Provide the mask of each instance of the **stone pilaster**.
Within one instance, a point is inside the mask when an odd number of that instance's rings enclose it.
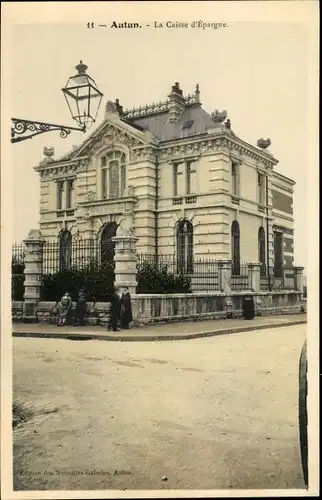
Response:
[[[249,275],[248,273],[249,279],[249,286],[252,291],[255,292],[259,293],[260,291],[260,277],[261,263],[257,262],[250,262],[252,263],[248,263],[248,267]]]
[[[128,287],[130,294],[135,294],[137,285],[137,267],[136,242],[139,240],[130,233],[126,234],[124,231],[111,239],[115,245],[115,254],[114,258],[115,268],[115,279],[114,284],[115,288],[120,287]]]
[[[295,289],[302,293],[303,295],[304,290],[303,273],[304,267],[300,266],[296,266],[292,269],[294,269],[294,281]]]
[[[229,294],[231,293],[231,261],[229,260],[222,260],[218,262],[219,270],[219,274],[218,279],[219,283],[219,287],[222,292]]]
[[[31,229],[27,238],[24,242],[26,249],[24,275],[25,273],[24,290],[23,317],[25,321],[36,321],[36,312],[37,306],[40,296],[42,269],[43,247],[45,241],[39,229]]]

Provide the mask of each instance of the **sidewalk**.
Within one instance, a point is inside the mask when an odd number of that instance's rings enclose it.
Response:
[[[267,316],[258,317],[248,321],[243,319],[219,320],[212,320],[164,324],[150,325],[142,327],[135,327],[127,331],[125,330],[118,332],[107,331],[104,327],[97,326],[73,327],[57,327],[53,325],[39,324],[13,324],[13,337],[49,338],[54,338],[74,340],[96,340],[119,341],[149,341],[172,340],[179,340],[213,336],[256,330],[303,324],[307,323],[307,318],[306,314],[297,314],[295,315],[289,315]]]

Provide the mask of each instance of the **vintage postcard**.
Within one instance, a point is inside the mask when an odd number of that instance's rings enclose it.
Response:
[[[2,497],[6,500],[57,498],[214,497],[317,496],[319,492],[318,435],[318,152],[318,5],[315,1],[257,2],[2,2],[1,132],[1,181]]]

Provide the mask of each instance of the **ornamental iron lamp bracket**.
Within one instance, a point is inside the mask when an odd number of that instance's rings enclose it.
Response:
[[[79,124],[78,128],[64,125],[27,120],[18,118],[12,118],[11,135],[11,142],[14,143],[30,139],[37,135],[52,131],[59,131],[61,139],[68,137],[72,130],[84,132],[94,123],[100,106],[103,95],[98,89],[95,81],[86,73],[87,67],[81,60],[80,63],[76,66],[77,74],[70,78],[64,88],[62,89],[72,117]]]
[[[48,123],[33,121],[22,119],[16,118],[12,118],[11,137],[11,142],[14,143],[26,140],[31,139],[35,136],[41,134],[51,131],[60,131],[60,138],[66,138],[71,132],[73,130],[84,132],[86,131],[86,127],[84,126],[80,128]]]

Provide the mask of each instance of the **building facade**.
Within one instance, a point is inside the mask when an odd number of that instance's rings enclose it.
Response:
[[[46,241],[62,241],[62,249],[76,234],[84,240],[94,240],[106,248],[111,248],[111,239],[118,230],[130,231],[138,238],[137,253],[160,256],[173,255],[189,270],[193,260],[199,257],[216,260],[232,260],[237,269],[241,262],[259,262],[278,268],[293,266],[293,197],[294,181],[276,172],[277,160],[268,151],[270,140],[259,139],[257,146],[248,144],[233,132],[226,111],[209,113],[202,108],[198,84],[194,94],[184,96],[177,82],[164,102],[124,111],[118,100],[107,103],[104,120],[84,142],[62,158],[54,160],[52,148],[44,148],[45,159],[34,169],[40,174],[40,229]]]

